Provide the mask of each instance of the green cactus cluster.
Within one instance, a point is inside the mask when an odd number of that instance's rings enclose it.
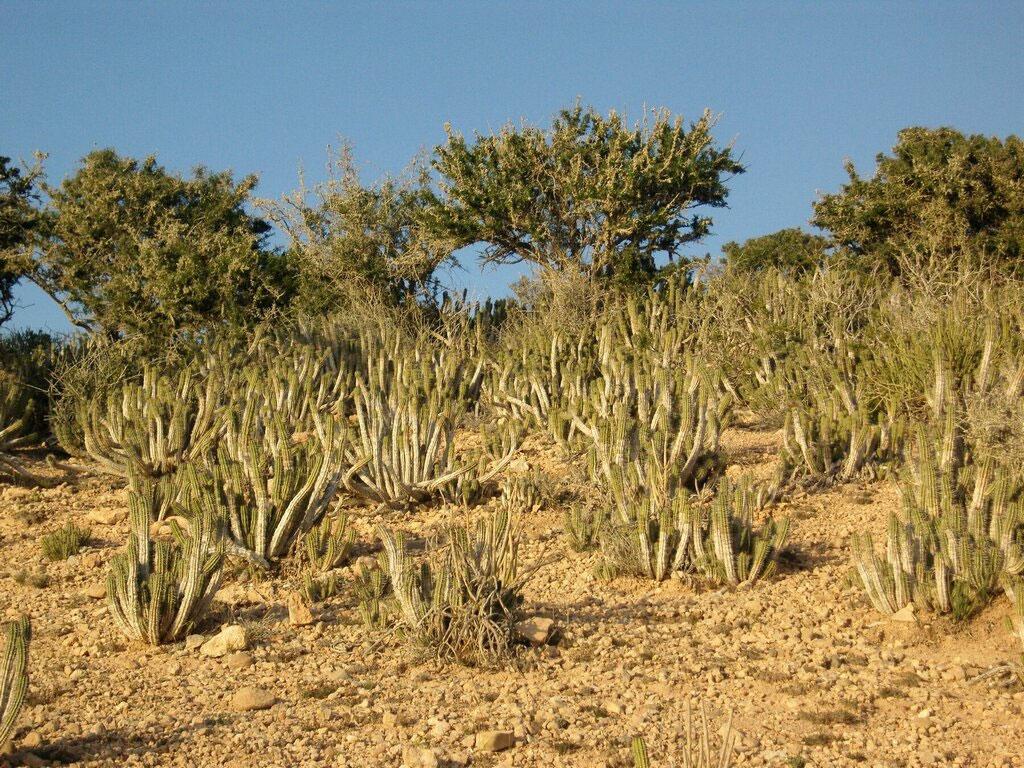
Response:
[[[52,562],[63,561],[78,553],[83,545],[89,541],[91,531],[87,528],[81,528],[69,521],[65,526],[41,537],[41,547],[45,558]]]
[[[0,371],[0,480],[8,480],[16,482],[27,482],[34,479],[33,475],[17,457],[18,452],[33,445],[37,438],[33,428],[34,422],[34,403],[29,391],[12,372]]]
[[[507,655],[514,644],[513,628],[522,600],[522,589],[530,573],[519,568],[519,543],[522,536],[507,512],[500,510],[471,526],[449,525],[445,531],[442,545],[417,564],[408,552],[403,535],[380,527],[379,533],[383,546],[385,570],[391,591],[388,612],[401,635],[417,646],[442,659],[453,659],[465,663],[487,663]]]
[[[5,745],[15,730],[18,716],[25,699],[29,684],[28,661],[31,632],[29,619],[23,617],[13,621],[5,622],[2,626],[5,639],[3,650],[3,656],[0,660],[0,745]]]
[[[564,528],[571,547],[576,551],[581,552],[589,551],[598,547],[605,529],[609,525],[610,517],[609,511],[599,505],[574,504],[564,513]]]
[[[305,557],[310,568],[316,572],[323,574],[342,566],[348,561],[355,541],[355,534],[348,526],[347,516],[340,512],[323,518],[319,525],[313,527],[306,535],[303,541]]]
[[[130,638],[154,645],[179,640],[202,620],[220,583],[224,559],[223,522],[197,497],[188,497],[187,530],[174,517],[168,521],[173,541],[154,540],[151,531],[153,517],[152,497],[129,490],[131,534],[126,549],[113,558],[107,578],[107,596],[110,612],[116,625]]]
[[[788,533],[789,522],[768,517],[758,528],[753,521],[759,508],[757,487],[745,480],[735,485],[727,478],[722,478],[712,503],[698,503],[686,493],[675,495],[667,504],[658,505],[648,498],[629,507],[630,523],[611,526],[602,537],[603,572],[606,576],[629,575],[661,581],[678,572],[693,572],[712,583],[741,587],[773,575]]]
[[[1018,473],[988,458],[973,462],[967,453],[953,411],[946,412],[942,429],[923,427],[918,431],[915,456],[909,463],[900,484],[902,510],[890,517],[884,557],[876,552],[869,536],[854,537],[853,554],[857,576],[870,603],[882,613],[891,614],[912,603],[920,607],[964,619],[989,603],[998,593],[1024,574],[1024,486]]]

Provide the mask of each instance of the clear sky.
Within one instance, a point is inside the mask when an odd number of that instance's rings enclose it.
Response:
[[[692,252],[717,252],[723,242],[806,224],[816,192],[835,190],[843,182],[845,157],[870,172],[875,154],[892,146],[897,130],[908,125],[950,125],[966,132],[1004,136],[1021,132],[1024,118],[1024,2],[734,2],[484,2],[434,3],[170,2],[0,2],[0,154],[27,159],[35,149],[49,152],[48,177],[59,181],[87,151],[108,146],[137,157],[153,153],[169,168],[187,172],[194,164],[261,175],[260,196],[277,196],[295,187],[300,164],[312,181],[323,176],[326,147],[342,135],[352,142],[365,179],[401,170],[414,154],[443,140],[445,122],[466,133],[494,130],[510,119],[542,123],[578,97],[602,110],[616,108],[638,117],[646,104],[696,118],[706,106],[721,114],[716,136],[734,143],[749,171],[731,182],[730,208],[714,212],[714,235]],[[35,290],[22,289],[14,325],[67,329],[59,311]],[[502,294],[515,272],[474,267],[448,278],[477,296]]]

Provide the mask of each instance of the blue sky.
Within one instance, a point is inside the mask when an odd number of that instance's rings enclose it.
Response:
[[[261,196],[277,196],[295,187],[300,164],[312,181],[323,176],[326,147],[342,135],[352,142],[365,179],[401,170],[416,153],[443,140],[446,120],[465,133],[494,130],[510,119],[542,123],[578,97],[602,110],[617,108],[637,117],[646,104],[696,118],[706,106],[722,115],[715,134],[734,143],[749,171],[731,182],[730,209],[715,211],[715,234],[692,252],[717,252],[722,243],[806,223],[816,192],[834,190],[843,182],[845,157],[869,172],[875,154],[892,146],[897,130],[907,125],[951,125],[961,130],[1002,136],[1020,132],[1024,110],[1023,3],[739,2],[518,2],[405,3],[194,3],[0,2],[0,94],[0,154],[27,159],[35,149],[49,152],[48,173],[56,182],[93,148],[111,146],[132,156],[155,153],[164,165],[184,172],[196,164],[261,175]],[[22,289],[14,325],[65,330],[60,311],[33,289]],[[448,277],[477,296],[502,293],[516,271],[477,268]]]

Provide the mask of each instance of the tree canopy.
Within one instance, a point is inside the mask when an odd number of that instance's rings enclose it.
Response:
[[[243,324],[261,315],[285,297],[288,277],[283,257],[265,247],[270,225],[245,211],[250,193],[257,181],[253,175],[235,182],[230,172],[211,173],[200,166],[189,179],[167,172],[152,156],[140,161],[107,149],[91,153],[82,160],[79,170],[56,187],[45,187],[50,199],[45,212],[45,237],[41,238],[30,277],[59,303],[74,324],[114,335],[137,334],[153,336],[221,321]]]
[[[812,269],[821,264],[826,256],[829,242],[827,238],[805,232],[799,228],[787,228],[765,235],[748,239],[741,244],[734,241],[726,243],[723,247],[723,254],[728,265],[743,271],[758,271],[769,268],[774,268],[786,271],[801,272]]]
[[[298,277],[296,301],[305,311],[319,311],[343,305],[356,292],[367,291],[396,302],[412,299],[432,298],[437,288],[434,272],[451,255],[450,251],[430,240],[422,229],[422,211],[430,192],[425,168],[419,167],[403,178],[385,178],[377,183],[365,185],[361,182],[349,148],[345,146],[330,159],[328,179],[308,189],[304,185],[296,192],[277,201],[261,201],[269,218],[290,240],[290,254]]]
[[[29,270],[31,244],[40,224],[40,216],[36,205],[39,200],[36,184],[39,173],[38,165],[23,173],[8,157],[0,156],[0,326],[10,319],[14,308],[13,289],[18,280]]]
[[[615,111],[606,116],[579,105],[560,112],[549,128],[506,126],[494,135],[476,135],[472,141],[446,127],[448,141],[436,148],[432,165],[439,177],[440,192],[426,209],[430,234],[453,250],[475,244],[485,244],[484,261],[506,264],[527,261],[555,271],[575,270],[617,282],[647,284],[657,270],[657,257],[676,258],[684,244],[700,240],[710,231],[712,219],[701,210],[726,205],[728,176],[744,172],[729,147],[718,147],[711,134],[714,120],[708,112],[688,127],[664,110],[633,126]]]
[[[942,260],[954,263],[981,258],[993,260],[1018,272],[1024,269],[1024,144],[1016,135],[1001,139],[975,135],[967,136],[951,128],[932,129],[913,127],[900,131],[892,155],[878,154],[875,174],[863,179],[849,161],[846,166],[850,181],[838,193],[823,195],[815,204],[814,224],[830,231],[836,243],[864,261],[899,272],[901,262]]]

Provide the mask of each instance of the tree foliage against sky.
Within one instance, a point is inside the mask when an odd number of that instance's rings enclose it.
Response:
[[[440,178],[440,194],[426,210],[432,235],[452,250],[479,243],[485,244],[484,261],[498,263],[530,262],[553,271],[577,270],[619,282],[647,282],[657,269],[657,256],[677,257],[683,244],[698,241],[710,232],[711,220],[703,209],[725,206],[728,176],[744,171],[729,147],[717,147],[712,136],[713,118],[708,112],[688,128],[664,110],[633,126],[615,111],[606,116],[578,105],[560,112],[549,128],[507,126],[494,135],[476,135],[472,141],[448,128],[448,141],[435,149],[433,166]]]
[[[796,272],[802,272],[816,267],[825,259],[829,242],[827,238],[805,232],[798,228],[787,228],[766,235],[748,239],[742,243],[732,241],[723,245],[723,254],[728,264],[743,271],[757,271],[770,268]]]
[[[38,165],[25,171],[12,164],[11,158],[0,156],[0,326],[10,319],[14,308],[13,287],[29,268],[31,244],[40,223],[40,216],[36,206],[39,200],[36,184],[40,171]]]
[[[356,292],[368,291],[396,302],[432,297],[437,289],[435,269],[452,255],[443,245],[431,241],[422,228],[422,209],[430,193],[425,168],[417,167],[404,178],[386,178],[375,184],[365,185],[360,181],[349,146],[344,146],[329,162],[329,179],[308,189],[304,186],[279,201],[261,201],[270,220],[289,238],[289,252],[298,275],[297,300],[306,311],[319,311],[343,305]]]
[[[286,279],[283,259],[265,246],[270,226],[244,209],[257,179],[251,175],[236,183],[229,172],[213,173],[198,167],[190,179],[169,173],[151,157],[139,161],[106,149],[87,154],[78,170],[56,187],[46,187],[50,200],[45,212],[45,237],[40,240],[30,277],[62,306],[74,325],[115,335],[137,334],[160,335],[214,321],[244,323],[257,318],[280,300]]]
[[[897,271],[908,258],[917,262],[989,259],[1021,271],[1024,252],[1024,141],[1013,135],[1004,140],[977,135],[967,136],[951,128],[932,129],[913,127],[900,131],[891,155],[879,154],[874,175],[863,179],[850,162],[846,166],[850,181],[837,193],[824,195],[814,204],[814,224],[830,231],[836,243],[869,263]]]

